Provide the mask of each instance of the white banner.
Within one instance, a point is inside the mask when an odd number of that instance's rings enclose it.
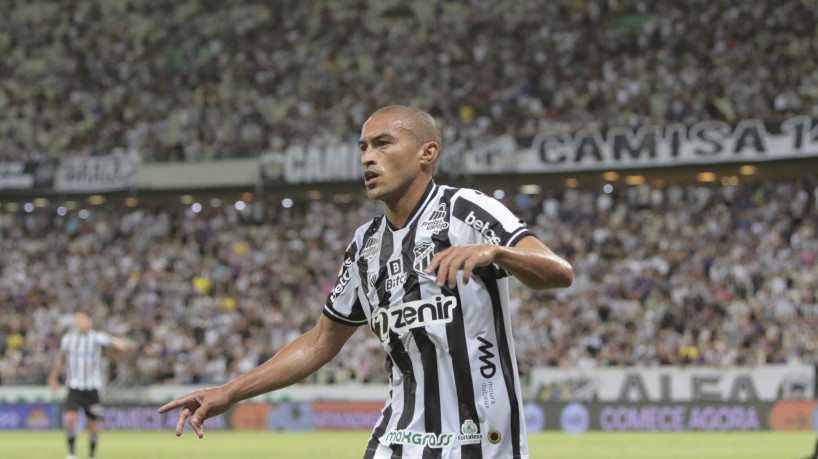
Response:
[[[53,187],[56,165],[55,161],[51,160],[45,160],[41,161],[22,161],[0,162],[0,189],[18,189],[49,188]]]
[[[321,145],[292,145],[282,152],[272,151],[263,152],[259,157],[259,167],[262,180],[267,183],[292,184],[310,183],[349,182],[359,181],[363,187],[363,176],[361,162],[361,151],[355,143],[334,143]],[[447,154],[441,155],[436,168],[436,176],[453,175],[459,173],[459,154]],[[464,142],[460,142],[452,146],[452,151],[457,151]]]
[[[20,161],[13,162],[0,162],[0,189],[26,189],[33,188],[34,179],[32,175],[26,171],[24,162]]]
[[[796,116],[778,124],[766,124],[760,119],[741,120],[735,125],[720,121],[704,121],[691,125],[673,124],[661,127],[649,125],[632,128],[619,127],[606,130],[586,129],[575,132],[541,132],[533,137],[521,138],[505,135],[487,139],[443,142],[436,176],[465,176],[485,174],[561,173],[579,171],[668,167],[694,164],[743,163],[800,158],[818,158],[818,125],[808,116]],[[260,154],[259,163],[262,178],[266,183],[295,184],[362,180],[359,148],[352,143],[332,142],[314,146],[294,145],[283,151],[269,151]]]
[[[663,126],[642,126],[635,128],[612,128],[604,132],[597,129],[586,129],[571,133],[559,132],[541,133],[535,136],[529,146],[523,146],[511,138],[500,138],[475,146],[465,153],[464,172],[473,174],[568,172],[573,171],[664,167],[682,165],[766,161],[770,160],[814,157],[818,158],[818,126],[809,116],[797,116],[775,125],[766,124],[760,119],[743,120],[734,125],[721,121],[703,121],[689,126],[678,124]]]
[[[528,398],[542,401],[652,402],[738,402],[771,401],[786,399],[813,399],[815,370],[809,365],[765,365],[765,366],[741,368],[675,367],[574,369],[537,368],[532,371],[529,388],[532,392]]]
[[[126,189],[135,186],[140,164],[140,160],[138,154],[113,154],[105,156],[65,158],[61,160],[57,175],[57,186],[58,191],[77,192],[89,192]]]

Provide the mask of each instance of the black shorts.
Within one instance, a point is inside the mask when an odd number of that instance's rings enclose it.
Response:
[[[73,411],[78,411],[79,407],[83,409],[88,419],[95,420],[102,415],[99,394],[97,390],[85,390],[69,389],[64,408],[66,412]]]

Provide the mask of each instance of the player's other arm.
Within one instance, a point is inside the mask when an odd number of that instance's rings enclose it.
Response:
[[[110,344],[118,351],[126,351],[135,349],[138,347],[138,343],[136,341],[126,338],[115,337],[111,337]]]
[[[57,356],[53,362],[51,368],[48,378],[48,384],[52,391],[56,390],[59,386],[59,381],[58,379],[61,368],[65,358],[65,353],[63,350],[59,350]]]
[[[332,321],[323,315],[316,326],[286,346],[268,361],[222,386],[197,391],[173,400],[159,409],[160,414],[181,407],[176,428],[176,436],[181,435],[186,420],[201,439],[203,435],[202,424],[205,419],[224,413],[229,407],[238,402],[261,394],[289,386],[306,378],[332,359],[340,350],[357,328]]]
[[[507,247],[497,246],[494,263],[498,265],[516,277],[527,287],[538,290],[552,288],[562,288],[570,286],[573,282],[573,270],[571,265],[565,260],[558,256],[534,236],[523,237],[514,247]]]
[[[441,286],[445,283],[454,289],[458,272],[463,270],[463,284],[468,284],[474,269],[494,263],[516,277],[527,287],[537,290],[570,286],[573,281],[573,271],[571,265],[552,251],[535,237],[530,235],[523,238],[512,247],[501,246],[487,243],[461,246],[454,246],[436,254],[426,271],[429,274],[437,272],[437,284]]]

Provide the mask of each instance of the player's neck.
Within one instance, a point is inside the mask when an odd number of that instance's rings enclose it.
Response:
[[[409,218],[422,199],[426,190],[431,182],[431,176],[426,180],[417,180],[412,183],[403,194],[392,200],[384,200],[385,210],[385,215],[390,225],[394,228],[403,228]]]

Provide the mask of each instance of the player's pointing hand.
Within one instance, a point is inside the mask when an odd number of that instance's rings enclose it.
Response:
[[[181,408],[178,419],[175,432],[178,437],[182,435],[186,420],[199,438],[203,438],[204,434],[203,428],[203,424],[205,420],[219,415],[225,412],[230,408],[232,404],[224,390],[219,387],[200,390],[175,399],[159,408],[159,413],[165,413],[177,408]]]

